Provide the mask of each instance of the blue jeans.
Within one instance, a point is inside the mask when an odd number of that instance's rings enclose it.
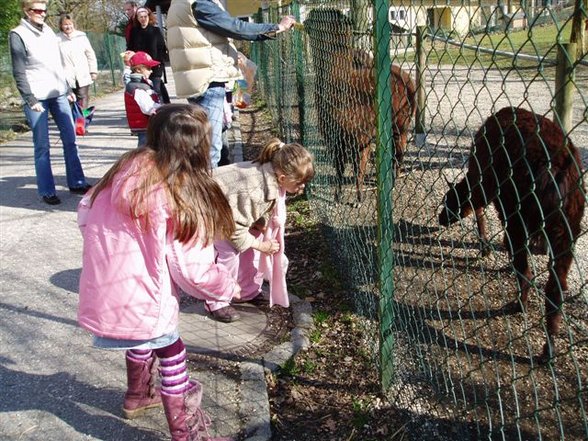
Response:
[[[26,103],[24,109],[25,115],[33,133],[35,167],[38,192],[40,196],[51,196],[56,194],[54,178],[51,167],[48,115],[50,111],[52,116],[60,132],[66,169],[67,184],[69,188],[79,188],[87,185],[78,154],[75,131],[71,108],[66,95],[62,95],[55,98],[40,100],[45,110],[41,112],[34,112]]]
[[[146,143],[147,136],[147,132],[145,131],[140,131],[142,132],[137,132],[138,140],[138,142],[137,147],[141,147],[145,145]]]
[[[202,96],[195,98],[189,98],[188,102],[192,104],[197,104],[203,107],[207,112],[209,120],[211,125],[212,137],[210,157],[211,168],[216,168],[221,158],[223,119],[224,109],[225,91],[224,84],[220,83],[213,83]]]

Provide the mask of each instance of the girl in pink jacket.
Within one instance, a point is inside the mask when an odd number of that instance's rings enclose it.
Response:
[[[78,319],[81,326],[94,334],[94,346],[102,348],[126,350],[128,388],[124,399],[123,412],[126,418],[135,418],[146,410],[163,404],[173,441],[200,439],[212,440],[206,430],[211,421],[199,408],[202,392],[201,383],[189,380],[186,365],[186,351],[178,332],[179,311],[178,290],[203,300],[227,301],[240,294],[238,285],[225,268],[215,263],[214,238],[231,236],[234,230],[233,218],[228,202],[208,171],[210,146],[210,127],[205,111],[199,107],[185,104],[172,104],[162,107],[149,121],[146,146],[129,152],[122,156],[95,187],[81,201],[78,208],[78,221],[84,241]],[[161,388],[154,388],[158,363],[161,376]]]

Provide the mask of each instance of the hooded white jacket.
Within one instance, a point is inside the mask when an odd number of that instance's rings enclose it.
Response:
[[[86,86],[92,84],[91,74],[98,72],[96,55],[85,32],[74,30],[69,36],[61,32],[58,35],[60,43],[60,48],[66,73],[66,78],[68,83],[71,88],[77,87],[76,84],[80,87]]]

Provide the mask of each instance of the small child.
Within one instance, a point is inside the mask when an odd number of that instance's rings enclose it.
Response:
[[[152,71],[151,68],[160,64],[160,62],[152,59],[147,53],[139,51],[128,57],[131,73],[127,77],[128,70],[123,74],[123,78],[126,84],[125,89],[125,108],[129,127],[132,133],[138,135],[138,147],[145,146],[147,126],[150,116],[154,114],[161,105],[159,101],[159,97],[153,86],[149,77]],[[124,56],[131,54],[123,53]]]
[[[94,347],[126,350],[127,390],[124,398],[123,415],[130,419],[137,417],[150,408],[163,405],[173,441],[186,440],[197,434],[210,441],[225,439],[206,437],[210,419],[201,411],[202,386],[198,381],[190,380],[187,371],[185,346],[179,334],[179,290],[203,300],[227,301],[240,294],[238,285],[225,268],[215,263],[215,252],[212,242],[217,237],[230,237],[234,229],[231,210],[220,188],[210,175],[210,126],[206,112],[201,107],[185,104],[164,105],[149,121],[146,146],[125,153],[81,201],[78,208],[78,222],[83,238],[83,263],[80,281],[78,319],[81,326],[94,334]],[[155,388],[158,360],[160,365],[161,387]]]
[[[270,282],[270,306],[276,303],[285,307],[289,305],[285,279],[287,260],[284,254],[284,230],[286,217],[285,193],[295,194],[301,192],[314,175],[314,171],[311,154],[298,143],[285,144],[275,137],[267,143],[256,160],[252,162],[241,162],[213,169],[213,178],[217,181],[230,204],[235,222],[235,231],[229,240],[214,241],[218,254],[217,263],[224,265],[234,279],[238,281],[241,291],[241,301],[256,301],[261,298],[261,288],[264,278]],[[206,302],[206,308],[214,319],[224,322],[231,322],[239,319],[239,314],[227,301],[213,300]]]

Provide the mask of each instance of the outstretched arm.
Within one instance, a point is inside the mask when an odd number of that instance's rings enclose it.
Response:
[[[192,11],[199,25],[210,31],[228,38],[239,40],[247,40],[254,41],[275,38],[276,34],[291,28],[296,21],[291,17],[284,17],[280,24],[252,23],[246,22],[232,16],[211,0],[197,0],[192,5]]]
[[[204,246],[197,239],[186,245],[168,238],[168,248],[166,254],[167,261],[171,276],[175,283],[187,294],[203,300],[225,301],[229,302],[233,298],[239,298],[240,292],[238,284],[231,276],[225,267],[215,263],[215,251],[212,245]]]

